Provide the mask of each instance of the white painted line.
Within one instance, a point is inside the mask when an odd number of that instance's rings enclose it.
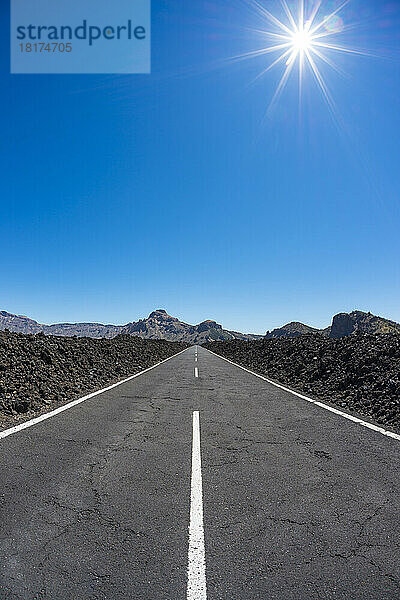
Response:
[[[102,389],[70,402],[48,413],[39,416],[31,420],[22,423],[13,427],[0,432],[0,439],[5,438],[17,432],[28,428],[50,418],[67,410],[87,400],[112,389],[125,383],[151,370],[186,351],[186,349],[140,372],[114,384]]]
[[[199,375],[198,372],[198,367],[195,367],[194,372],[195,379],[196,377],[197,379]]]
[[[209,350],[207,351],[239,368],[275,386],[300,398],[327,410],[333,413],[341,416],[349,420],[362,426],[382,434],[393,439],[400,440],[400,434],[397,434],[363,420],[316,400],[292,390],[265,377],[246,368],[228,359]]]
[[[202,477],[201,464],[199,412],[194,411],[193,416],[192,468],[189,537],[188,564],[187,600],[207,600],[206,582],[205,546],[204,539],[203,510]]]
[[[199,361],[198,360],[197,354],[195,357],[195,362]]]

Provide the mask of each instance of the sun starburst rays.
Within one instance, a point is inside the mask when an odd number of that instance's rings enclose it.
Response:
[[[345,0],[336,8],[328,14],[322,14],[324,0],[315,0],[309,8],[306,0],[296,0],[296,11],[292,9],[287,0],[280,0],[283,14],[283,18],[278,17],[264,7],[259,0],[252,0],[252,4],[262,19],[270,25],[258,28],[256,32],[272,43],[259,50],[234,58],[239,59],[262,55],[277,54],[255,79],[257,79],[278,65],[283,64],[283,71],[273,95],[269,107],[269,111],[273,107],[284,90],[287,84],[296,64],[299,78],[299,96],[302,92],[303,81],[306,70],[311,72],[325,100],[331,111],[336,112],[335,106],[321,67],[326,66],[343,75],[343,71],[333,58],[334,53],[358,55],[369,55],[365,51],[347,46],[340,41],[340,35],[352,28],[351,24],[345,25],[340,15],[341,11],[348,5],[351,0]]]

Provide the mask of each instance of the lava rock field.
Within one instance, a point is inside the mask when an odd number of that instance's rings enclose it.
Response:
[[[316,399],[325,400],[343,409],[369,417],[378,423],[400,431],[400,334],[380,334],[374,335],[357,333],[340,339],[331,339],[317,334],[300,336],[295,338],[264,339],[257,341],[231,341],[207,343],[205,347],[241,365],[293,389],[307,394]]]
[[[187,347],[187,344],[162,340],[147,340],[128,335],[120,335],[112,339],[101,339],[47,336],[42,333],[31,335],[0,331],[0,426],[7,426],[14,421],[38,414],[51,405],[56,406],[102,388],[149,367],[177,353]]]

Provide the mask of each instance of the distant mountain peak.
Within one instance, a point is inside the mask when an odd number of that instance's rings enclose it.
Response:
[[[302,335],[311,334],[320,332],[320,330],[309,326],[299,322],[294,321],[287,324],[270,332],[270,331],[267,332],[265,338],[291,337],[296,337]]]
[[[72,324],[62,323],[51,325],[43,325],[25,317],[21,317],[0,310],[0,330],[8,329],[12,331],[28,334],[44,333],[48,335],[88,337],[95,338],[112,338],[120,334],[133,335],[148,339],[165,339],[171,341],[179,341],[202,344],[209,341],[233,339],[254,339],[263,337],[227,331],[215,321],[207,320],[197,325],[191,325],[181,321],[177,318],[169,315],[165,309],[156,309],[150,313],[149,317],[123,325],[107,325],[96,323],[76,323]]]
[[[346,336],[356,332],[375,334],[382,333],[400,333],[400,324],[382,317],[373,315],[372,313],[355,310],[349,313],[338,313],[333,318],[332,324],[329,335],[333,338],[338,338]]]
[[[172,321],[177,322],[179,322],[179,319],[170,315],[163,309],[158,309],[152,312],[151,312],[147,320],[154,320],[162,322]],[[146,319],[143,320],[146,321]]]

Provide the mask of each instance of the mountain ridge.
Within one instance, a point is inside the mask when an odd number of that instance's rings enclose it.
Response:
[[[170,315],[162,308],[151,312],[147,318],[121,325],[94,323],[61,323],[49,325],[44,325],[26,316],[0,311],[0,330],[8,329],[15,332],[30,334],[43,333],[47,335],[87,337],[94,338],[113,338],[120,334],[134,335],[146,339],[165,339],[169,341],[181,341],[193,344],[201,344],[213,341],[219,341],[239,339],[244,340],[268,339],[283,337],[290,338],[302,335],[309,335],[318,334],[333,338],[340,338],[357,332],[366,333],[400,333],[400,324],[390,320],[366,312],[355,310],[349,313],[339,313],[334,316],[329,327],[322,329],[318,329],[299,322],[293,321],[271,331],[267,331],[265,335],[249,334],[224,329],[222,325],[211,319],[207,319],[196,325],[188,324]]]
[[[263,335],[247,334],[226,330],[214,320],[206,320],[196,325],[191,325],[171,316],[162,308],[151,312],[147,318],[121,325],[116,325],[96,323],[61,323],[49,325],[43,325],[34,320],[24,316],[12,314],[5,311],[0,311],[0,330],[8,329],[14,332],[29,334],[43,333],[47,335],[87,337],[96,338],[113,338],[120,334],[134,335],[146,339],[165,339],[169,341],[182,341],[188,343],[204,343],[210,341],[221,341],[231,339],[261,339]]]

